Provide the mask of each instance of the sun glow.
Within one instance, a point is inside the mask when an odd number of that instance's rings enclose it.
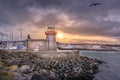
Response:
[[[63,37],[63,34],[59,33],[58,35],[57,33],[57,37],[60,39],[64,38]]]

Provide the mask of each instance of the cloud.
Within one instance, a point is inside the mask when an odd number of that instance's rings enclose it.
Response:
[[[109,14],[102,19],[105,21],[119,22],[118,23],[120,22],[120,17],[119,13],[120,15],[120,10],[114,10],[107,13]]]
[[[120,15],[119,17],[120,9],[119,10],[120,6],[119,4],[120,2],[119,0],[108,0],[110,1],[104,0],[61,0],[1,0],[0,3],[0,28],[2,28],[1,32],[7,29],[10,29],[15,30],[21,27],[28,31],[27,33],[34,32],[31,29],[39,30],[43,32],[43,31],[39,29],[44,29],[49,26],[54,26],[59,30],[63,32],[75,35],[94,36],[100,36],[115,37],[119,37],[120,27],[119,29],[120,23]],[[102,3],[102,5],[94,7],[90,7],[89,5],[94,2],[98,2]],[[36,31],[34,31],[38,33],[40,32]]]

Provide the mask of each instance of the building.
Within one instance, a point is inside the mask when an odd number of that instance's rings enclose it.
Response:
[[[57,32],[55,31],[55,27],[48,27],[47,31],[45,31],[46,39],[32,39],[30,35],[28,33],[27,40],[17,41],[0,41],[0,49],[16,49],[20,50],[25,49],[28,51],[35,51],[33,50],[42,51],[57,51],[56,36]]]
[[[27,50],[30,51],[36,50],[37,51],[56,51],[57,50],[56,37],[57,32],[55,31],[55,27],[48,27],[47,31],[45,32],[46,38],[47,39],[33,39],[29,36],[31,35],[28,35],[27,39],[26,43],[27,41],[27,45],[25,46],[27,46]]]
[[[45,32],[46,38],[47,41],[48,39],[48,50],[51,51],[56,51],[57,50],[56,37],[57,32],[56,32],[54,27],[48,27],[47,31]]]

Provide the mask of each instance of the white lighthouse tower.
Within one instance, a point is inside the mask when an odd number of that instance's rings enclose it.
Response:
[[[47,31],[45,32],[46,36],[46,38],[48,41],[48,50],[51,51],[56,51],[57,50],[56,37],[57,32],[55,31],[55,27],[48,27]]]

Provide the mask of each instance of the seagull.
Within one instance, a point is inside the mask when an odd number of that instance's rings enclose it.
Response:
[[[102,3],[91,3],[93,4],[88,5],[92,7],[93,6],[102,5]]]

